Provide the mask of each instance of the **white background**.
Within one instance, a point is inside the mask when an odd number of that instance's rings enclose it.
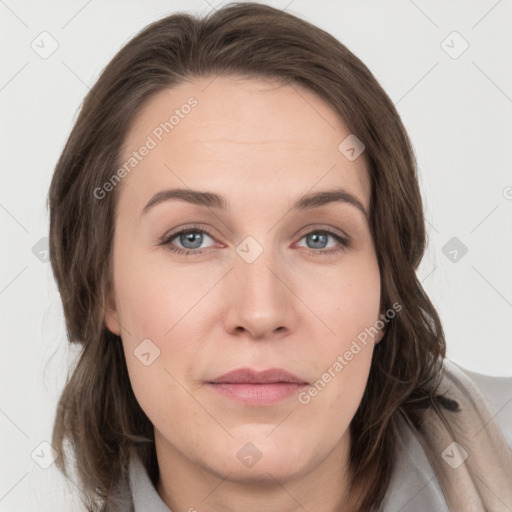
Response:
[[[512,1],[315,1],[287,0],[266,3],[303,17],[334,35],[365,62],[395,103],[412,140],[418,162],[429,233],[429,247],[418,274],[438,311],[446,331],[449,358],[475,372],[512,376],[512,350],[510,328],[512,317],[512,169]],[[1,156],[0,220],[2,235],[0,294],[2,344],[0,414],[1,449],[0,508],[3,512],[79,510],[70,505],[69,492],[53,465],[44,471],[30,456],[42,441],[50,441],[55,406],[73,356],[67,345],[60,301],[48,263],[40,261],[31,250],[48,232],[46,196],[53,171],[84,96],[115,52],[148,23],[180,9],[204,14],[221,2],[191,1],[0,1],[1,66],[0,70]],[[45,30],[59,43],[57,51],[43,60],[30,45]],[[454,263],[443,253],[444,245],[455,236],[467,246],[469,252]],[[458,58],[451,58],[445,50],[448,44],[455,53],[463,42],[450,34],[456,30],[470,45]]]

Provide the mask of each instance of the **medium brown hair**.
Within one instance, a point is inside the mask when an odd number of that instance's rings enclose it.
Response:
[[[201,18],[182,13],[170,15],[147,26],[116,54],[85,98],[78,117],[57,164],[49,191],[51,265],[62,299],[69,342],[82,345],[81,355],[64,389],[57,408],[52,443],[62,456],[56,462],[68,477],[69,455],[64,454],[65,442],[69,442],[87,510],[115,511],[121,499],[115,491],[126,476],[130,450],[136,450],[154,483],[159,479],[152,424],[140,407],[132,391],[120,338],[109,331],[105,324],[105,308],[112,289],[111,261],[118,187],[98,201],[93,190],[106,182],[119,167],[121,147],[137,113],[156,93],[193,78],[219,75],[269,78],[287,84],[302,86],[322,97],[337,113],[345,124],[365,145],[364,155],[371,180],[370,225],[381,276],[381,309],[385,311],[398,302],[403,308],[387,326],[382,340],[375,348],[368,383],[360,405],[350,425],[352,439],[349,466],[353,491],[359,496],[359,511],[379,506],[387,490],[396,457],[398,416],[405,415],[420,429],[422,414],[428,407],[451,406],[436,394],[445,354],[444,334],[438,315],[415,274],[425,248],[425,225],[414,154],[404,127],[392,102],[365,65],[345,46],[323,30],[288,13],[257,3],[234,3]]]

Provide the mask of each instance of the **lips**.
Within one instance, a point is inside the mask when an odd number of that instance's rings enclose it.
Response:
[[[261,371],[257,371],[250,368],[241,368],[229,372],[212,380],[207,382],[207,386],[212,390],[224,396],[245,404],[256,406],[273,405],[289,397],[297,392],[302,388],[308,385],[308,382],[281,368],[272,368]]]
[[[303,384],[307,384],[309,383],[281,368],[273,368],[264,370],[259,372],[250,368],[239,368],[241,369],[236,369],[210,381],[213,383],[224,383],[237,384],[241,383],[250,384],[285,383]]]

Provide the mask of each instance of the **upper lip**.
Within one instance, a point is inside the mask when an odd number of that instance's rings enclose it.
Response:
[[[259,371],[249,368],[239,368],[226,373],[216,378],[208,381],[212,383],[248,383],[253,384],[284,383],[288,383],[307,384],[307,382],[282,368],[272,368]]]

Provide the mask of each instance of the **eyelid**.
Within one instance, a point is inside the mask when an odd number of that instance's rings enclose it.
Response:
[[[300,236],[302,237],[312,232],[326,232],[330,234],[336,235],[342,238],[348,242],[351,238],[347,233],[339,228],[336,228],[332,226],[327,226],[324,224],[313,223],[302,227],[297,233],[294,237],[299,236],[300,233],[302,233]]]
[[[187,225],[184,227],[179,227],[165,234],[160,240],[160,245],[165,245],[167,244],[178,235],[189,232],[203,232],[216,241],[217,237],[215,236],[211,230],[203,225],[197,225],[193,224],[191,225]],[[194,250],[195,253],[199,251]]]

